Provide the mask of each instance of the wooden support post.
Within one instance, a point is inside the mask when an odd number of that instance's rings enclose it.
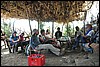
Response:
[[[38,21],[38,32],[40,29],[39,30],[40,27],[40,18]]]
[[[54,27],[54,22],[52,22],[52,37],[53,39]]]
[[[32,30],[30,20],[30,16],[29,18],[29,25],[31,33],[32,36]]]
[[[84,20],[83,22],[84,26],[84,36],[85,34],[85,23],[87,12],[88,11],[85,11]]]
[[[68,22],[67,25],[67,37],[69,33],[68,32]]]

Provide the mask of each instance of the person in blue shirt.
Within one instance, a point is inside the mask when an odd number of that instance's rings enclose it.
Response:
[[[15,45],[19,40],[19,36],[16,36],[17,32],[15,30],[10,37],[10,45],[13,49],[13,54],[15,50]]]

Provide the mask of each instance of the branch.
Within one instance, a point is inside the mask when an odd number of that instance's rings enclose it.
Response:
[[[5,11],[9,12],[11,11],[1,7],[1,9],[5,10]]]
[[[94,2],[93,0],[92,3],[90,7],[91,8],[86,9],[88,10],[91,9],[92,6]]]

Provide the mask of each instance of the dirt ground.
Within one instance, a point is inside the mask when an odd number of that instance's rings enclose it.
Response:
[[[73,57],[74,61],[76,58],[83,59],[84,59],[84,52],[77,53],[75,52],[65,52],[67,53],[63,56],[57,56],[51,53],[46,50],[44,50],[43,49],[42,54],[44,54],[46,58],[45,61],[45,65],[43,66],[77,66],[77,65],[75,61],[73,62],[72,63],[69,59],[69,62],[67,58],[67,60],[65,60],[67,56],[68,57]],[[20,54],[14,53],[9,53],[8,49],[3,48],[1,51],[2,55],[1,56],[1,66],[28,66],[28,62],[27,55],[26,57],[24,53],[18,53]],[[99,56],[94,54],[89,53],[91,54],[89,54],[89,59],[92,59],[93,61],[93,65],[89,65],[92,66],[99,66]],[[83,65],[86,66],[88,65]],[[71,59],[73,58],[69,58]]]

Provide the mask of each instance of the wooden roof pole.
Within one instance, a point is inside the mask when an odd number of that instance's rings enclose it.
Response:
[[[30,20],[29,11],[27,6],[25,7],[27,8],[26,11],[27,17],[29,21],[29,25],[31,33],[32,36],[32,30]]]
[[[40,31],[40,28],[39,30],[40,26],[40,18],[38,21],[38,31]]]
[[[28,18],[29,22],[29,25],[31,33],[32,36],[32,30],[30,21],[30,17],[28,17],[29,19]]]
[[[85,23],[87,12],[88,11],[85,11],[84,20],[83,22],[84,26],[84,36],[85,34]]]
[[[69,36],[68,33],[69,35],[68,30],[68,21],[67,24],[67,37]]]
[[[62,25],[62,33],[63,31],[64,28],[63,28],[65,24],[65,21]]]
[[[53,39],[54,27],[54,22],[52,22],[52,37]]]

